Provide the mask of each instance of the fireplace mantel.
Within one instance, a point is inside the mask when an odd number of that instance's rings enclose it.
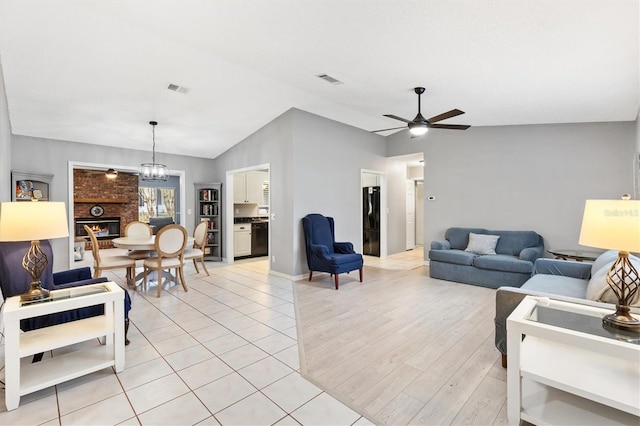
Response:
[[[125,204],[129,202],[129,200],[122,198],[74,198],[74,203],[99,203],[106,204],[110,203],[115,204]]]

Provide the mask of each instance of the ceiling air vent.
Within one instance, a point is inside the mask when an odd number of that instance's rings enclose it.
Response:
[[[167,89],[178,93],[186,94],[188,91],[188,89],[187,88],[174,84],[170,83],[167,85]]]
[[[344,83],[337,79],[336,79],[333,77],[326,74],[320,74],[316,76],[332,84],[337,85],[344,84]]]

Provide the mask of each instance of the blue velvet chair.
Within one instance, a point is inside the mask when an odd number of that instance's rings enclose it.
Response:
[[[30,247],[30,242],[0,242],[0,288],[4,299],[22,294],[28,290],[31,278],[22,266],[22,260],[24,255]],[[56,273],[52,273],[53,257],[51,246],[48,240],[42,240],[39,245],[47,256],[48,264],[41,278],[43,288],[55,290],[109,281],[106,277],[92,279],[91,269],[87,267],[73,269]],[[21,321],[20,327],[23,331],[27,331],[90,317],[104,314],[104,305],[95,305],[87,307],[28,319]],[[131,308],[131,301],[128,293],[125,289],[124,313],[125,317],[125,343],[129,343],[126,337],[129,322],[128,313]]]
[[[339,287],[339,274],[355,270],[359,270],[359,278],[361,283],[363,280],[363,258],[361,254],[355,252],[353,248],[353,244],[349,242],[335,242],[334,222],[333,218],[324,216],[319,214],[309,214],[302,219],[306,246],[306,250],[307,262],[309,270],[309,282],[312,278],[313,271],[326,272],[334,276],[335,285],[336,291]]]

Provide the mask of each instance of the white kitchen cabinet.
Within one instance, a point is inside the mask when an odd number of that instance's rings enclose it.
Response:
[[[260,171],[251,171],[244,173],[238,173],[234,174],[234,204],[257,204],[262,205],[266,204],[264,193],[264,184],[268,182],[269,177],[268,172]]]
[[[244,224],[234,224],[234,257],[248,256],[251,255],[251,223]]]

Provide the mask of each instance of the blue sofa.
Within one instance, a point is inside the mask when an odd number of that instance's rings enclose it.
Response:
[[[519,288],[507,286],[501,287],[496,291],[495,340],[495,346],[502,354],[502,364],[506,368],[507,342],[506,319],[527,295],[546,297],[558,300],[609,309],[615,312],[616,299],[606,282],[606,275],[618,256],[618,252],[611,250],[603,253],[592,263],[543,258],[536,260],[532,277]],[[631,311],[640,315],[640,294],[631,303]],[[630,254],[629,260],[640,271],[640,258]]]
[[[429,254],[429,269],[431,277],[441,279],[493,288],[504,286],[521,287],[531,276],[535,260],[543,256],[544,250],[543,238],[534,231],[496,231],[479,228],[465,228],[453,227],[446,230],[445,235],[445,240],[432,242]],[[464,250],[469,246],[469,233],[498,236],[499,238],[495,247],[495,254],[488,254],[480,255]]]

